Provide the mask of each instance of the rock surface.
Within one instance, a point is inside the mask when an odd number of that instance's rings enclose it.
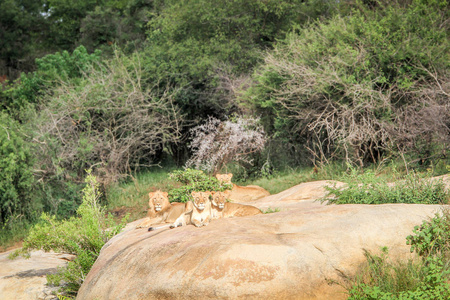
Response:
[[[52,253],[46,253],[42,251],[37,251],[31,252],[31,257],[27,259],[20,257],[13,260],[8,259],[8,256],[12,251],[0,253],[0,300],[19,300],[42,299],[48,300],[57,298],[50,293],[54,290],[46,285],[46,274],[55,273],[58,267],[63,266],[73,257],[72,255]]]
[[[411,234],[413,227],[440,210],[440,206],[395,204],[379,205],[325,205],[313,200],[325,196],[323,187],[326,181],[301,184],[283,192],[249,203],[260,208],[279,208],[281,212],[247,217],[213,220],[208,226],[199,228],[192,226],[149,232],[144,229],[132,229],[119,234],[106,244],[80,290],[77,299],[346,299],[344,289],[338,285],[328,285],[327,279],[340,280],[340,274],[353,274],[360,263],[364,261],[363,249],[376,252],[383,246],[389,246],[391,254],[395,256],[409,256],[409,246],[405,243],[407,235]]]

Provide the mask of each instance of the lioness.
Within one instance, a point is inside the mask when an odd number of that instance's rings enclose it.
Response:
[[[208,225],[211,218],[211,203],[209,199],[211,192],[196,192],[192,191],[191,194],[193,198],[192,203],[193,207],[191,218],[191,223],[197,227],[205,226]]]
[[[231,182],[233,176],[232,172],[227,174],[215,174],[216,178],[222,183],[232,184],[231,194],[228,196],[230,200],[240,203],[253,201],[271,195],[268,191],[261,187],[254,185],[244,186],[240,186],[235,184]]]
[[[168,193],[157,190],[159,191],[149,193],[149,202],[148,217],[142,222],[135,227],[137,228],[148,227],[154,224],[161,223],[174,223],[185,211],[185,203],[170,203],[168,197]]]
[[[232,173],[227,173],[229,174],[217,174],[215,175],[219,182],[228,184],[232,184],[231,179],[233,175]]]
[[[225,218],[232,217],[239,217],[257,215],[262,213],[259,209],[253,206],[234,203],[228,202],[226,201],[228,197],[231,193],[229,190],[224,192],[211,192],[212,198],[211,214],[213,219]]]

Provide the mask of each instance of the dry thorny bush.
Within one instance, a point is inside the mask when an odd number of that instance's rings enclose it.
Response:
[[[233,161],[251,163],[251,159],[249,158],[249,154],[263,150],[266,140],[265,134],[259,123],[259,118],[248,118],[238,117],[234,122],[229,120],[223,121],[210,117],[205,124],[199,125],[191,130],[191,135],[193,139],[191,143],[191,149],[193,149],[193,154],[186,164],[187,167],[194,167],[198,169],[202,169],[213,174],[217,173],[228,163]]]
[[[413,151],[424,159],[432,153],[422,149],[439,144],[444,152],[450,144],[450,104],[448,100],[450,92],[450,74],[438,74],[422,67],[435,80],[424,82],[417,80],[411,89],[402,89],[394,84],[383,88],[379,87],[380,77],[371,80],[350,83],[339,68],[335,68],[334,64],[347,65],[338,56],[325,58],[321,61],[316,61],[314,67],[307,64],[294,63],[288,59],[279,59],[283,56],[275,52],[266,56],[266,64],[270,65],[280,74],[285,74],[286,81],[281,87],[273,89],[273,94],[278,104],[285,108],[296,124],[294,133],[309,136],[308,148],[315,158],[322,162],[342,154],[348,162],[363,165],[363,160],[378,161],[382,153],[395,153],[405,154]],[[349,62],[355,65],[364,63],[365,50],[360,48],[360,53]],[[289,51],[301,51],[300,47]],[[334,95],[330,95],[327,91],[335,91]],[[366,74],[365,78],[374,77]],[[340,98],[336,99],[336,91]]]
[[[76,165],[76,172],[83,174],[83,170],[94,165],[104,183],[116,180],[120,174],[124,174],[135,168],[152,163],[152,156],[163,147],[164,143],[175,142],[179,139],[182,118],[169,93],[144,88],[140,63],[137,57],[128,58],[117,54],[114,58],[100,66],[94,66],[83,78],[82,84],[69,82],[63,82],[48,98],[48,104],[42,109],[40,121],[37,125],[40,153],[46,163],[46,168],[43,172],[57,172],[61,168],[69,169]]]

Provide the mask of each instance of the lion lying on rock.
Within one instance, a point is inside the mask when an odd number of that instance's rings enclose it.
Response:
[[[233,174],[229,173],[227,174],[216,174],[216,178],[222,183],[226,183],[234,185],[229,196],[228,196],[230,200],[240,203],[253,201],[271,195],[268,191],[261,187],[255,185],[243,186],[239,186],[231,182]]]
[[[236,217],[252,216],[253,215],[262,214],[262,212],[257,208],[253,206],[236,203],[227,202],[228,197],[231,193],[229,190],[224,192],[211,192],[212,198],[211,202],[212,206],[211,205],[212,218],[215,219],[223,218]]]
[[[150,227],[155,224],[162,223],[175,223],[180,222],[179,218],[186,210],[186,203],[179,203],[175,202],[171,204],[169,201],[167,192],[163,192],[158,190],[158,191],[149,193],[149,203],[148,216],[143,222],[136,226],[136,228]]]
[[[230,191],[224,192],[191,192],[193,200],[186,203],[170,203],[168,197],[168,193],[160,191],[148,194],[150,198],[149,203],[148,217],[135,228],[149,227],[149,231],[167,227],[174,228],[191,224],[197,227],[207,226],[212,219],[249,216],[263,213],[258,208],[248,205],[227,202],[227,197]],[[152,225],[165,222],[171,224],[158,227],[151,227]]]

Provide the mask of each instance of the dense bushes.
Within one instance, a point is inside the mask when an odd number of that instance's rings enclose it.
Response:
[[[76,294],[78,290],[99,254],[101,249],[106,242],[123,228],[127,219],[125,217],[120,225],[116,225],[111,215],[106,217],[105,210],[99,203],[100,197],[99,186],[95,177],[88,172],[86,179],[86,185],[83,191],[83,198],[82,203],[77,210],[77,216],[66,220],[57,220],[55,216],[51,216],[47,214],[42,214],[40,222],[33,227],[25,241],[21,250],[14,253],[13,256],[21,254],[24,255],[29,251],[35,249],[41,249],[45,251],[54,251],[76,255],[76,258],[68,263],[66,267],[58,269],[58,273],[47,276],[49,283],[55,285],[62,287],[63,292],[70,294]]]
[[[36,193],[36,183],[33,172],[34,161],[32,151],[30,147],[26,142],[23,135],[19,130],[19,125],[7,115],[4,113],[0,112],[0,226],[2,234],[0,238],[2,242],[8,232],[16,228],[25,226],[31,221],[36,220],[43,208],[42,200]]]
[[[255,75],[256,84],[248,91],[247,96],[260,111],[266,112],[266,131],[283,137],[287,140],[306,145],[317,159],[323,162],[331,158],[342,158],[361,165],[368,161],[374,162],[389,153],[397,152],[404,153],[411,152],[425,160],[438,151],[448,147],[450,112],[448,103],[449,89],[450,43],[448,37],[449,24],[446,20],[449,14],[445,1],[414,1],[409,5],[393,4],[371,10],[361,6],[348,16],[336,16],[326,22],[319,22],[306,28],[298,28],[266,55],[264,64]]]
[[[143,86],[144,77],[139,55],[124,56],[117,51],[115,57],[100,64],[93,64],[77,81],[63,81],[43,100],[46,104],[41,111],[35,124],[38,134],[41,168],[46,170],[50,174],[56,174],[61,171],[70,176],[80,177],[86,168],[96,165],[96,169],[103,182],[115,180],[122,174],[143,165],[151,165],[154,157],[169,142],[177,142],[183,121],[175,104],[167,93],[154,91]]]

